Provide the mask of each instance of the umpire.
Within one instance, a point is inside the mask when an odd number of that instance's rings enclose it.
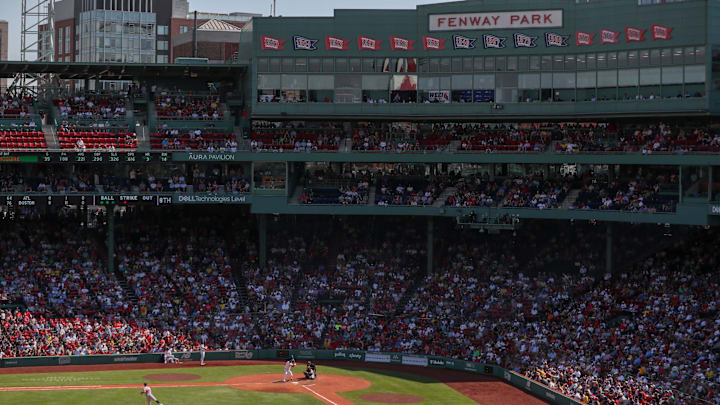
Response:
[[[304,373],[306,379],[311,380],[315,380],[317,376],[316,372],[316,368],[315,364],[311,361],[308,361],[307,364],[306,370]]]

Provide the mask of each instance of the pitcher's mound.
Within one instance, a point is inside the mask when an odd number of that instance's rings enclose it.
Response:
[[[305,387],[321,393],[329,393],[361,390],[369,388],[372,384],[367,380],[353,377],[329,374],[324,374],[320,376],[315,380],[295,379],[296,384],[289,382],[283,383],[280,374],[275,373],[273,374],[259,374],[236,377],[227,380],[224,382],[234,388],[253,391],[281,393],[309,393]]]
[[[361,396],[360,399],[370,402],[382,403],[397,404],[404,404],[419,403],[424,401],[423,397],[412,395],[397,394],[387,393],[379,393],[375,394],[366,394]]]

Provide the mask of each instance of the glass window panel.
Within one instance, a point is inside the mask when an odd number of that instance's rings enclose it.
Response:
[[[495,76],[491,74],[486,74],[484,75],[474,75],[474,89],[480,89],[478,90],[487,89],[495,89]]]
[[[265,89],[272,90],[281,88],[281,75],[274,75],[258,74],[258,78],[257,89]]]
[[[622,69],[618,71],[618,86],[622,87],[633,86],[637,86],[639,82],[638,77],[638,69]]]
[[[507,71],[513,71],[513,72],[518,70],[517,61],[517,57],[513,56],[509,56],[508,58],[507,56]]]
[[[542,56],[541,65],[541,70],[544,71],[552,71],[552,56]]]
[[[685,71],[685,83],[705,83],[706,79],[706,70],[705,65],[690,65],[684,67]]]
[[[363,72],[374,72],[375,70],[375,58],[364,58],[362,64],[363,62]]]
[[[282,74],[281,90],[303,90],[307,88],[307,75],[290,75]]]
[[[607,55],[604,53],[601,53],[597,54],[597,66],[599,69],[603,69],[607,68]]]
[[[564,68],[564,56],[562,55],[555,55],[553,58],[553,70],[556,71],[562,71]]]
[[[576,70],[576,59],[575,55],[566,55],[565,59],[565,63],[564,70],[568,71],[572,71]]]
[[[268,63],[268,58],[258,58],[258,72],[268,72],[269,68]]]
[[[458,89],[456,90],[473,89],[473,75],[452,75],[452,90]]]
[[[484,60],[484,70],[488,72],[496,71],[495,70],[495,58],[491,57],[485,57]]]
[[[575,88],[575,73],[574,72],[570,73],[553,73],[553,89],[568,89]]]
[[[530,56],[530,71],[536,71],[540,70],[540,57],[538,56]]]
[[[449,58],[441,58],[440,61],[440,71],[443,72],[450,72],[451,70],[451,59]]]
[[[455,72],[462,72],[462,58],[458,57],[454,57],[453,59],[452,57],[452,71]]]
[[[498,71],[505,71],[506,69],[506,58],[503,56],[499,56],[501,57],[496,57],[496,62],[495,69]]]
[[[483,69],[484,67],[483,58],[481,57],[475,57],[474,60],[474,71],[479,72],[485,70]]]
[[[440,77],[436,76],[422,76],[419,78],[419,82],[418,86],[420,90],[440,90]]]
[[[624,67],[628,67],[628,53],[624,51],[618,53],[618,67],[622,68]]]
[[[523,89],[540,89],[540,74],[534,73],[528,73],[526,74],[518,74],[518,88]]]
[[[280,58],[271,58],[270,61],[270,72],[280,72],[281,70],[281,63]]]
[[[361,59],[359,58],[350,58],[349,61],[349,71],[352,72],[360,72],[361,70]]]
[[[649,66],[650,64],[650,51],[648,50],[642,50],[638,52],[639,56],[639,66]]]
[[[695,53],[695,62],[698,63],[705,63],[705,47],[697,47]]]
[[[618,54],[615,52],[608,52],[607,57],[607,68],[609,68],[613,69],[618,67]]]
[[[347,58],[336,58],[335,61],[335,71],[338,72],[346,72],[347,70]]]
[[[294,62],[293,58],[283,58],[282,63],[282,71],[285,72],[293,72],[294,70]]]
[[[440,70],[440,62],[439,58],[431,58],[430,61],[430,72],[439,72]]]
[[[683,84],[683,67],[678,66],[676,67],[662,67],[662,84]]]
[[[684,58],[684,63],[687,64],[691,64],[695,63],[695,48],[693,47],[686,47],[684,53],[685,57]]]
[[[550,89],[552,88],[553,80],[553,74],[551,73],[542,73],[541,76],[541,88],[546,89]]]
[[[464,57],[463,60],[463,66],[462,71],[465,72],[473,72],[473,58],[471,57]]]
[[[334,66],[334,62],[333,58],[324,58],[323,61],[323,67],[322,71],[325,72],[333,72],[335,71]]]
[[[520,56],[518,59],[518,70],[521,71],[528,71],[529,69],[529,57],[527,56]]]
[[[518,73],[498,73],[496,76],[496,88],[503,88],[518,87]]]
[[[422,73],[428,73],[429,71],[429,58],[420,58],[419,61],[419,71]],[[363,70],[366,71],[370,71],[368,70]]]
[[[661,84],[661,68],[646,68],[644,69],[640,69],[640,85],[657,85]]]
[[[335,87],[334,83],[334,79],[335,79],[334,75],[309,75],[308,78],[308,88],[311,90],[331,90]]]
[[[295,71],[298,72],[306,72],[307,70],[307,59],[303,57],[299,57],[301,58],[295,58]]]
[[[340,74],[335,76],[335,89],[361,89],[362,81],[362,75],[357,75]]]
[[[597,64],[597,58],[596,54],[587,54],[586,59],[586,68],[589,69],[595,69],[600,67]]]
[[[637,67],[638,65],[638,52],[636,51],[629,51],[628,54],[628,66],[631,67]]]
[[[321,59],[319,58],[309,58],[308,61],[308,71],[311,72],[321,72]]]
[[[386,75],[362,75],[362,90],[388,90],[390,83],[390,77]]]
[[[597,72],[597,87],[617,87],[617,70],[603,70]]]
[[[451,86],[451,76],[441,76],[440,79],[440,90],[450,90]]]
[[[596,87],[596,71],[584,71],[577,73],[577,88],[592,88]]]
[[[654,49],[650,51],[650,65],[655,66],[657,66],[661,64],[660,50],[658,49]]]
[[[684,60],[683,49],[681,48],[674,48],[673,51],[673,64],[683,64]]]
[[[663,48],[661,52],[662,64],[665,65],[671,65],[672,63],[672,50],[668,48],[664,49]]]
[[[577,55],[576,60],[576,66],[577,70],[584,70],[585,68],[585,55],[583,54],[579,55]]]

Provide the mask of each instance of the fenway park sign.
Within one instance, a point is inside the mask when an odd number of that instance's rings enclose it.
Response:
[[[480,30],[531,28],[539,28],[562,27],[563,23],[563,10],[559,9],[557,10],[521,11],[507,12],[467,13],[443,14],[434,14],[429,16],[429,31],[437,31]]]

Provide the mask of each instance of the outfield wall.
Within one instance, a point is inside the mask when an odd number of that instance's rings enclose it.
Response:
[[[257,350],[207,351],[205,361],[232,360],[277,360],[292,357],[298,361],[309,360],[342,360],[384,364],[390,364],[423,367],[441,368],[493,376],[501,379],[512,386],[519,388],[555,405],[581,405],[581,403],[552,390],[521,375],[498,366],[436,356],[395,353],[372,352],[356,350],[317,350],[301,349],[297,350],[271,349]],[[0,359],[0,368],[48,366],[114,364],[139,363],[163,363],[163,353],[146,353],[144,354],[28,357]],[[175,354],[181,361],[200,361],[200,352],[180,352]]]

